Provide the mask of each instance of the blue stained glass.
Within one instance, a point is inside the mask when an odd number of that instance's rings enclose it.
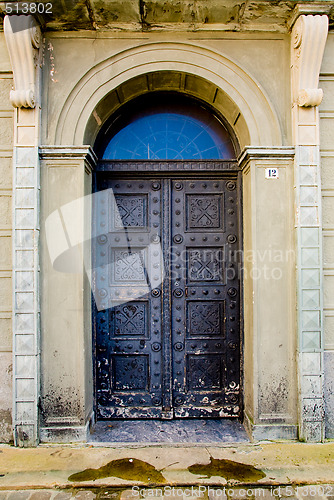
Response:
[[[161,111],[161,107],[155,112],[151,110],[146,116],[142,114],[136,115],[129,120],[126,125],[113,136],[106,148],[103,155],[103,159],[120,159],[180,160],[235,159],[235,154],[231,139],[227,131],[217,119],[206,110],[198,108],[192,117],[191,108],[184,111],[177,110],[170,112]]]

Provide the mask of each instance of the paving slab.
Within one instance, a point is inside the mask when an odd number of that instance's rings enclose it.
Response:
[[[222,446],[198,446],[172,445],[107,447],[87,445],[70,445],[56,446],[42,445],[36,448],[22,449],[6,446],[0,447],[0,492],[15,489],[18,495],[20,490],[56,489],[68,491],[83,488],[87,491],[99,488],[120,488],[125,490],[132,487],[145,488],[156,485],[161,487],[202,485],[207,488],[228,486],[233,488],[245,486],[268,487],[293,485],[328,484],[328,496],[334,496],[334,443],[312,444],[291,442],[277,443],[253,443],[226,444]],[[28,500],[50,500],[40,494]],[[299,493],[303,498],[307,498],[307,494]],[[18,496],[9,500],[21,500]],[[63,500],[60,495],[56,500]]]

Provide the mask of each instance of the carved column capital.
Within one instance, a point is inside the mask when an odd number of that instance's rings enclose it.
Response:
[[[10,16],[6,15],[4,21],[4,30],[6,42],[12,66],[15,90],[10,91],[10,98],[11,104],[15,107],[34,108],[36,104],[36,79],[38,59],[38,54],[41,41],[41,30],[35,19],[32,15],[14,15]]]
[[[327,15],[300,15],[292,28],[292,86],[293,104],[297,104],[304,107],[317,106],[321,103],[323,95],[323,90],[318,88],[320,68],[327,37],[328,29],[328,19]]]

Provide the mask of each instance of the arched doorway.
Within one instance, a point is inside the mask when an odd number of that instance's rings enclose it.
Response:
[[[242,408],[240,365],[241,340],[240,293],[241,201],[240,177],[233,140],[222,119],[200,101],[173,93],[150,93],[130,102],[111,117],[99,134],[95,147],[99,157],[95,180],[94,222],[98,235],[93,244],[95,303],[93,322],[95,326],[95,378],[97,419],[124,418],[238,417]]]

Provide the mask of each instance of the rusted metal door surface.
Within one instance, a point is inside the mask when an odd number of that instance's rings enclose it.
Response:
[[[97,307],[94,315],[96,328],[96,394],[98,418],[163,418],[240,416],[240,197],[239,174],[231,169],[207,173],[193,165],[195,173],[175,171],[173,175],[156,166],[150,175],[123,174],[129,166],[109,163],[97,177],[98,197],[94,208],[96,225],[101,228],[94,244],[94,270],[95,295]]]

